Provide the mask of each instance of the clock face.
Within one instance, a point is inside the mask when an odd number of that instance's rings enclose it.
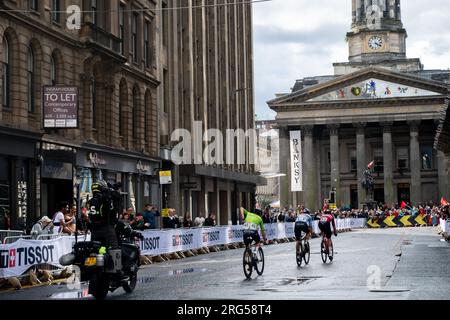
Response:
[[[383,45],[383,41],[381,37],[379,36],[374,36],[370,38],[368,44],[369,44],[369,48],[373,50],[377,50],[381,49]]]

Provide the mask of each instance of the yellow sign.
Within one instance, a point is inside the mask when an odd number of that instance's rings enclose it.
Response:
[[[371,228],[380,228],[381,226],[372,219],[369,219],[367,223]]]
[[[400,221],[405,227],[409,227],[413,226],[413,224],[409,222],[409,219],[412,217],[409,215],[407,216],[403,216],[400,220]]]
[[[159,174],[160,180],[160,184],[171,184],[172,182],[172,178],[171,171],[160,171]]]
[[[330,202],[329,207],[331,210],[336,210],[337,208],[336,204],[332,203],[331,204]]]

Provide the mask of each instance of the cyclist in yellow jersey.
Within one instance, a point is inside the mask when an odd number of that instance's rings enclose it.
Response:
[[[241,207],[240,210],[241,219],[244,221],[244,234],[243,236],[245,245],[251,245],[253,241],[258,245],[260,244],[261,240],[258,231],[258,226],[260,227],[264,242],[265,244],[267,241],[264,226],[263,220],[259,215],[252,213]]]

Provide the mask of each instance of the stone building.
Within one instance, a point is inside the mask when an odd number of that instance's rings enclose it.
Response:
[[[5,229],[5,215],[11,215],[11,229],[23,228],[25,224],[29,226],[41,215],[53,216],[57,202],[66,201],[85,200],[90,192],[90,185],[94,179],[101,177],[111,182],[123,182],[125,204],[140,211],[147,201],[158,205],[159,187],[156,175],[161,162],[159,157],[157,90],[159,83],[156,28],[158,22],[155,1],[83,0],[5,0],[0,2],[0,72],[2,76],[0,95],[2,103],[0,115],[0,229]],[[76,86],[79,91],[78,129],[43,129],[42,87],[55,85]],[[81,29],[71,30],[66,25],[67,18],[66,9],[68,5],[77,5],[82,9]]]
[[[394,204],[403,201],[417,204],[431,201],[437,203],[442,196],[449,198],[449,175],[443,152],[433,149],[435,135],[442,107],[449,92],[450,71],[438,70],[425,70],[419,59],[408,59],[406,55],[406,31],[402,26],[400,0],[370,1],[352,0],[353,17],[352,30],[347,35],[349,50],[349,62],[334,64],[335,75],[311,77],[296,81],[292,93],[284,94],[267,103],[277,114],[277,121],[280,131],[280,171],[289,175],[281,183],[281,205],[296,205],[302,203],[312,209],[321,208],[330,191],[336,190],[337,206],[349,205],[354,208],[362,207],[368,198],[362,185],[363,173],[370,161],[375,161],[375,181],[374,200],[380,203]],[[289,134],[290,130],[301,130],[303,139],[303,169],[304,192],[290,192]],[[379,21],[367,18],[371,15],[372,5],[377,5],[381,14]]]
[[[226,129],[242,129],[246,131],[254,127],[253,70],[252,37],[252,6],[250,1],[226,0],[198,0],[180,1],[168,0],[162,2],[162,9],[173,8],[177,10],[163,10],[161,18],[160,74],[161,84],[159,91],[161,107],[161,128],[160,132],[161,150],[161,157],[165,159],[163,168],[172,171],[173,184],[164,187],[163,196],[166,206],[174,207],[181,216],[188,212],[194,217],[211,213],[216,213],[218,224],[227,225],[238,221],[237,209],[240,205],[250,208],[254,206],[256,185],[262,180],[254,174],[254,167],[249,160],[249,143],[245,147],[245,161],[241,164],[208,165],[203,161],[194,161],[194,153],[201,154],[208,142],[192,141],[193,149],[192,162],[176,165],[171,161],[170,152],[179,141],[171,141],[171,134],[177,129],[184,129],[193,134],[196,121],[201,122],[198,130],[204,132],[210,129],[219,129],[225,138]],[[223,159],[232,152],[232,148],[226,148],[221,156]]]

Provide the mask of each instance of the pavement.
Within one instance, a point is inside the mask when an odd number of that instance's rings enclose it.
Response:
[[[126,294],[121,288],[109,295],[107,299],[116,300],[209,300],[213,299],[240,300],[431,300],[446,300],[450,295],[450,276],[448,265],[450,258],[450,245],[439,236],[436,228],[422,227],[418,228],[364,229],[341,234],[333,240],[335,251],[334,263],[323,264],[320,255],[320,239],[311,240],[311,257],[309,266],[297,267],[295,256],[295,242],[265,246],[265,268],[263,276],[257,277],[254,272],[251,280],[246,279],[243,272],[242,259],[243,249],[223,251],[180,260],[175,260],[143,267],[139,272],[139,277],[136,289],[132,294]],[[87,293],[87,287],[84,283],[80,290],[70,290],[63,283],[17,291],[0,293],[0,300],[86,299],[93,299]]]

